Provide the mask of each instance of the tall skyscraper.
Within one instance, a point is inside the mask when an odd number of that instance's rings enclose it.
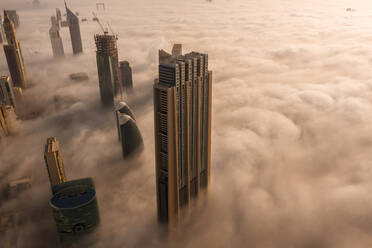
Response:
[[[159,50],[159,64],[172,58],[177,58],[177,57],[182,55],[182,44],[174,44],[172,48],[172,54],[170,54],[167,52],[163,50]]]
[[[52,15],[51,19],[52,25],[50,29],[49,30],[49,36],[50,36],[53,53],[53,55],[55,58],[59,58],[64,56],[64,50],[61,36],[60,35],[60,30],[58,22],[56,17]]]
[[[22,54],[20,46],[16,36],[16,32],[12,21],[10,19],[6,11],[4,11],[4,27],[6,34],[8,45],[4,45],[3,47],[6,57],[9,69],[13,83],[16,87],[26,88],[26,73]]]
[[[16,101],[15,96],[13,90],[13,86],[9,76],[1,76],[0,79],[0,103],[4,103],[4,104],[12,106],[15,108],[16,108]]]
[[[65,3],[66,10],[67,16],[67,20],[69,27],[70,35],[72,44],[73,54],[78,54],[83,52],[82,42],[81,37],[79,22],[79,20],[77,16],[68,8],[66,2]]]
[[[188,54],[162,60],[159,66],[159,80],[154,85],[154,107],[155,129],[155,153],[158,217],[160,221],[175,223],[182,207],[188,205],[191,198],[197,196],[202,188],[206,188],[210,181],[211,135],[212,91],[212,72],[208,70],[208,55],[193,52]]]
[[[6,12],[8,16],[13,23],[14,24],[14,28],[17,29],[19,27],[20,23],[19,16],[16,11],[17,10],[4,10],[4,19],[5,17],[5,12]]]
[[[6,36],[3,24],[3,20],[1,14],[0,15],[0,44],[8,42],[7,41]]]
[[[110,35],[106,32],[102,35],[95,35],[95,42],[97,50],[96,53],[97,66],[98,72],[101,101],[104,106],[113,106],[115,96],[120,86],[119,81],[120,76],[119,75],[118,55],[117,44],[117,37],[114,35]]]
[[[133,89],[132,70],[130,66],[128,61],[121,61],[120,64],[120,70],[121,80],[122,86],[125,92],[131,91]]]
[[[56,16],[58,24],[59,25],[62,20],[62,16],[61,12],[59,8],[56,8]]]
[[[15,114],[14,109],[13,107],[2,103],[0,103],[0,136],[6,136],[11,135],[12,131],[12,119],[15,118]]]
[[[143,147],[143,139],[139,129],[136,122],[134,114],[125,102],[119,102],[116,106],[116,113],[118,133],[119,140],[122,146],[123,157],[126,158],[138,151]]]
[[[174,44],[173,48],[172,49],[172,56],[176,58],[177,57],[182,55],[182,44]]]
[[[63,164],[62,157],[58,141],[57,142],[56,138],[52,137],[47,139],[47,142],[45,146],[44,157],[44,158],[48,173],[50,182],[52,189],[56,185],[60,184],[66,181],[65,173]]]

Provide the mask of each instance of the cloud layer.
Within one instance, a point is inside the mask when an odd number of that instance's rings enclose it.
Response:
[[[65,60],[53,60],[48,33],[51,15],[55,13],[54,7],[63,8],[62,2],[53,0],[39,9],[34,9],[20,1],[5,0],[4,8],[18,8],[22,26],[17,30],[23,51],[29,77],[32,87],[25,92],[28,110],[40,112],[38,119],[17,122],[18,134],[0,142],[0,184],[25,176],[31,176],[34,181],[33,188],[16,199],[0,202],[0,213],[23,207],[27,217],[20,227],[8,230],[8,236],[16,239],[19,247],[54,247],[57,243],[57,235],[48,202],[50,195],[48,178],[43,159],[43,146],[48,136],[56,136],[61,145],[67,179],[93,177],[96,185],[102,222],[95,235],[81,241],[83,246],[98,247],[233,247],[251,246],[259,248],[300,247],[330,248],[371,247],[372,216],[371,212],[372,140],[372,75],[371,71],[372,45],[369,33],[372,5],[364,1],[297,1],[293,0],[271,1],[216,0],[211,3],[206,1],[136,0],[106,0],[107,10],[98,14],[104,24],[109,22],[118,35],[119,57],[131,62],[135,91],[129,101],[135,113],[144,139],[145,149],[141,155],[129,161],[122,161],[113,114],[100,107],[93,35],[101,30],[91,19],[95,6],[89,0],[69,1],[70,7],[89,21],[81,23],[84,52],[82,56],[72,57],[68,29],[61,30],[67,55]],[[183,43],[185,52],[192,50],[209,53],[209,65],[213,73],[212,183],[207,195],[202,197],[185,215],[178,229],[168,238],[156,220],[156,207],[153,128],[152,84],[157,75],[157,49],[170,49],[173,43]],[[90,80],[85,82],[71,82],[67,75],[80,71],[88,73]],[[8,74],[4,55],[1,50],[0,74]],[[356,12],[345,12],[348,7],[356,8]]]

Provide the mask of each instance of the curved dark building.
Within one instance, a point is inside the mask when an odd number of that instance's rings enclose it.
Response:
[[[68,8],[66,2],[65,3],[66,10],[67,16],[67,22],[69,26],[70,35],[72,44],[73,54],[78,54],[83,52],[82,42],[81,37],[79,22],[79,20],[77,16]]]
[[[115,107],[115,111],[116,109],[117,113],[126,114],[130,116],[133,120],[136,120],[135,116],[131,109],[129,107],[125,102],[118,102]]]
[[[118,138],[120,142],[120,133],[119,116],[120,114],[124,114],[128,115],[134,120],[136,120],[134,114],[129,107],[125,102],[118,102],[115,107],[115,113],[117,124],[118,134]]]
[[[93,180],[89,178],[65,182],[54,186],[53,187],[54,195],[50,201],[57,228],[61,241],[71,240],[91,231],[99,224],[99,212]]]
[[[125,114],[118,114],[118,118],[119,140],[120,140],[122,147],[123,157],[125,158],[127,157],[136,151],[140,150],[143,146],[143,141],[142,136],[138,127],[135,121],[129,115]]]

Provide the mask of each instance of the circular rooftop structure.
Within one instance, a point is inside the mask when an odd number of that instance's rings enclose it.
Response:
[[[52,207],[60,209],[71,209],[78,208],[87,204],[88,204],[95,199],[96,193],[94,189],[86,185],[77,185],[79,186],[74,186],[66,188],[58,192],[54,195],[50,201]]]

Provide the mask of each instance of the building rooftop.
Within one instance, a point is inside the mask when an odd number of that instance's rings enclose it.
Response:
[[[45,152],[48,153],[57,152],[55,151],[59,150],[59,145],[55,137],[52,137],[47,139],[47,142],[45,146]]]
[[[94,189],[86,185],[74,185],[76,186],[71,186],[64,189],[58,192],[54,195],[50,201],[52,207],[62,209],[71,209],[79,207],[87,204],[96,198],[95,197],[96,193]]]

